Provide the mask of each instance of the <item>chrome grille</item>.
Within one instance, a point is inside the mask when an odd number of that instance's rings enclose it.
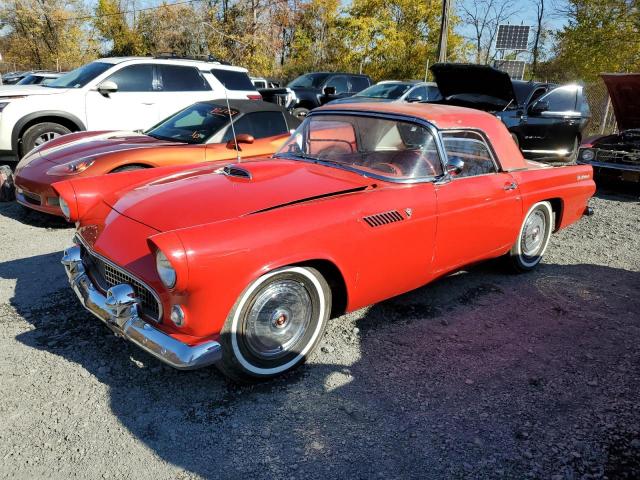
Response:
[[[404,220],[404,217],[397,211],[390,211],[363,217],[363,219],[369,226],[373,227],[377,227],[388,224]]]
[[[82,246],[82,256],[83,264],[88,272],[99,288],[104,293],[110,288],[116,285],[123,284],[127,284],[132,287],[139,301],[142,314],[157,322],[160,322],[160,314],[161,310],[159,302],[150,289],[127,273],[114,266],[88,251],[86,247]]]
[[[25,201],[34,205],[41,205],[41,199],[40,195],[23,190],[22,194],[23,194]]]
[[[595,161],[606,162],[636,165],[640,165],[640,150],[632,151],[632,152],[617,150],[609,150],[597,149]]]

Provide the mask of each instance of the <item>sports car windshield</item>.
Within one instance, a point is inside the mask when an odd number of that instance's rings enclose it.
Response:
[[[83,87],[92,80],[113,66],[111,63],[95,61],[78,68],[62,76],[47,84],[46,87],[51,88],[81,88]]]
[[[412,122],[365,116],[318,114],[308,117],[277,153],[276,157],[316,162],[328,165],[395,180],[409,180],[439,176],[443,174],[442,166],[432,133],[427,127]]]
[[[230,121],[230,117],[235,117],[240,111],[233,109],[228,109],[226,106],[205,102],[194,104],[166,119],[159,124],[146,131],[145,134],[158,139],[193,144],[200,144],[204,143],[222,128],[226,126]]]
[[[355,95],[357,97],[377,98],[388,99],[398,99],[408,91],[413,85],[409,83],[402,83],[398,82],[396,83],[389,83],[377,84],[367,88]]]

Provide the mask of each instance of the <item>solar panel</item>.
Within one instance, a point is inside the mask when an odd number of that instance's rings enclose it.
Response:
[[[496,49],[521,50],[527,50],[530,26],[526,25],[508,25],[504,24],[498,26],[497,38],[496,41]]]
[[[494,60],[494,67],[507,73],[508,73],[512,80],[522,80],[524,76],[526,66],[526,62],[517,60]]]

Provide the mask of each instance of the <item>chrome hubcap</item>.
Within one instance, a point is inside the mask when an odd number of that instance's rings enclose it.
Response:
[[[311,322],[312,316],[312,302],[311,297],[304,284],[293,280],[284,280],[272,284],[258,294],[247,313],[245,325],[246,344],[253,354],[261,358],[272,359],[278,358],[287,354],[305,334]]]
[[[46,132],[37,137],[35,141],[35,146],[39,146],[45,143],[46,142],[51,140],[60,136],[60,134],[55,132]]]
[[[521,250],[523,255],[530,257],[537,255],[542,248],[546,232],[546,221],[544,213],[540,211],[537,211],[529,216],[524,226],[521,241]]]

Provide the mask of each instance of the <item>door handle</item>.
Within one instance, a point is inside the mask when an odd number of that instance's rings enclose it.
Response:
[[[512,182],[504,185],[503,189],[506,191],[515,190],[517,187],[518,186],[516,182]]]

